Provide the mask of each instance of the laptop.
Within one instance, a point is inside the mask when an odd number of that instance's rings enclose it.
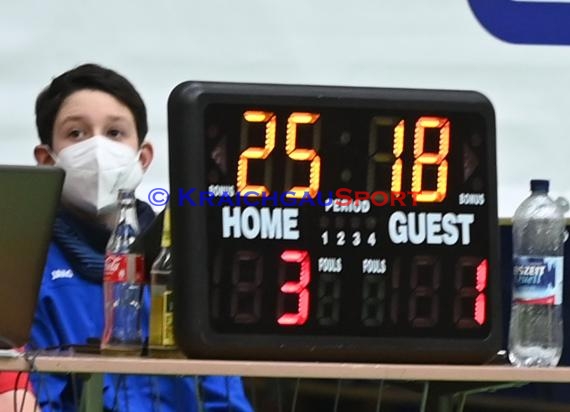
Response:
[[[14,166],[0,165],[0,348],[6,349],[14,345],[19,348],[28,342],[50,241],[55,217],[59,202],[65,174],[62,169],[50,166]]]

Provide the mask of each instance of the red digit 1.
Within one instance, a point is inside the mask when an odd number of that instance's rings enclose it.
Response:
[[[475,315],[474,318],[477,323],[481,326],[486,320],[486,298],[483,292],[487,286],[488,274],[488,266],[487,259],[485,259],[477,266],[476,273],[476,288],[479,293],[478,294],[475,301],[474,311]]]
[[[281,261],[288,263],[300,263],[299,277],[299,281],[287,281],[282,285],[280,290],[285,294],[298,294],[298,311],[295,313],[284,313],[278,318],[277,322],[281,325],[302,325],[307,321],[309,308],[309,292],[307,289],[311,276],[310,259],[307,251],[293,250],[286,250],[281,255]],[[278,299],[281,307],[283,304],[283,295]],[[285,265],[282,265],[281,268],[283,273],[282,277],[284,277]]]
[[[485,323],[487,314],[485,289],[487,288],[488,278],[488,260],[472,257],[463,257],[457,262],[455,281],[456,294],[454,308],[454,320],[458,327],[462,329],[479,327]],[[471,277],[474,275],[475,280],[470,280],[466,281],[466,277]]]

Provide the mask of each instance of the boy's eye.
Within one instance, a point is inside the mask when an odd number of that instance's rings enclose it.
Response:
[[[110,129],[108,132],[108,136],[114,138],[119,138],[123,136],[123,132],[121,130],[117,129]]]
[[[78,129],[72,129],[68,134],[69,137],[76,139],[81,138],[84,136],[84,132],[82,130]]]

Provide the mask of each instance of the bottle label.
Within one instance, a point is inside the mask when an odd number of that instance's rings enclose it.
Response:
[[[513,260],[513,301],[518,303],[529,304],[560,305],[562,301],[563,273],[563,257],[559,256],[540,257],[532,256],[516,256]]]
[[[172,293],[171,291],[166,291],[164,294],[164,310],[163,317],[164,315],[163,332],[163,344],[167,346],[171,346],[175,345],[174,334],[173,304]]]
[[[144,256],[139,254],[107,254],[105,258],[104,277],[104,281],[108,282],[121,283],[125,282],[132,283],[144,283]]]

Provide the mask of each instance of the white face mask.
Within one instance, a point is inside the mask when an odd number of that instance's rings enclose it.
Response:
[[[63,199],[79,209],[94,215],[103,214],[111,210],[116,206],[119,189],[134,190],[142,180],[144,172],[138,158],[140,153],[135,151],[128,145],[114,141],[104,136],[94,136],[84,141],[69,146],[61,150],[57,156],[53,155],[55,161],[55,165],[65,170],[66,174],[62,194]]]

